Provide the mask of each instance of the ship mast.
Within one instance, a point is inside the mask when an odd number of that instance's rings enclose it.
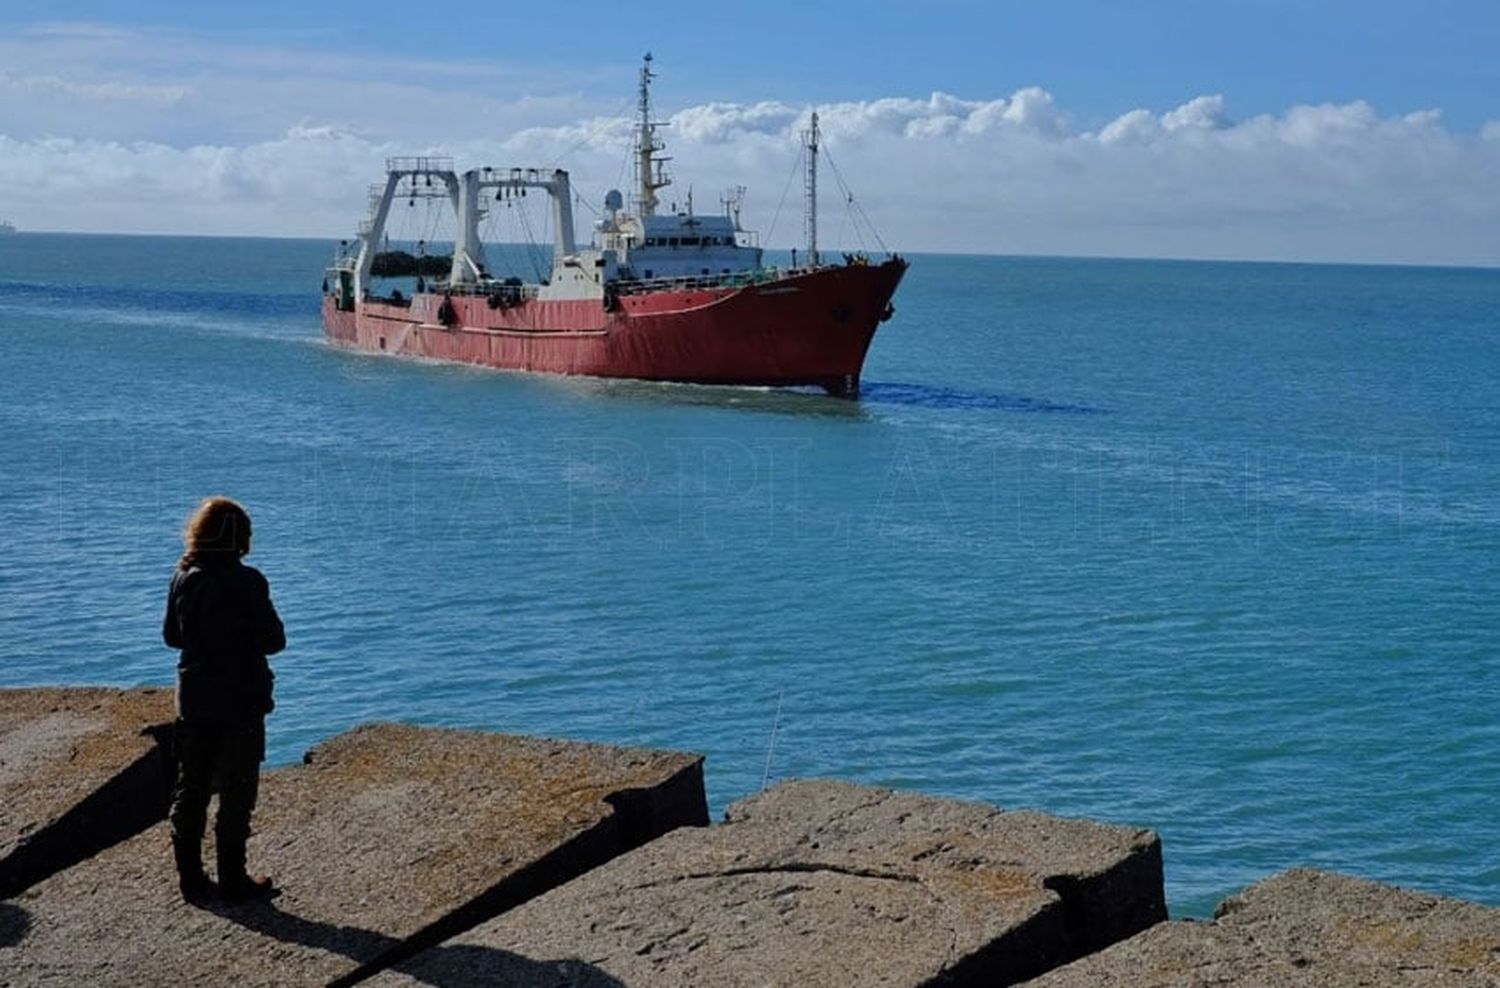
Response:
[[[640,71],[638,108],[639,118],[636,137],[635,166],[638,181],[637,212],[642,218],[654,215],[658,202],[656,191],[672,183],[664,168],[670,158],[658,154],[666,146],[656,138],[656,128],[665,125],[652,120],[649,86],[654,74],[651,69],[652,55],[648,52],[644,57],[644,63]]]
[[[808,262],[810,266],[817,267],[819,263],[817,240],[817,168],[818,150],[820,135],[818,123],[818,115],[815,110],[811,116],[811,126],[802,133],[806,149],[805,200],[805,224]]]

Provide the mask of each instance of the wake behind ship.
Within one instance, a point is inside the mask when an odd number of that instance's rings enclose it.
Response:
[[[659,191],[671,182],[650,105],[651,56],[641,70],[634,159],[637,188],[633,212],[626,212],[621,192],[610,190],[589,248],[575,243],[569,174],[559,169],[481,167],[458,174],[449,158],[389,158],[385,185],[371,189],[371,217],[361,225],[352,250],[342,251],[328,272],[323,303],[324,330],[331,343],[359,349],[537,372],[737,385],[814,385],[843,397],[857,397],[864,359],[876,330],[894,311],[891,300],[908,264],[893,254],[878,262],[861,255],[844,255],[842,264],[824,264],[817,247],[817,114],[806,134],[806,245],[802,266],[766,267],[756,235],[740,226],[738,196],[726,197],[724,215],[695,215],[692,210],[658,213]],[[394,201],[446,198],[458,222],[451,264],[444,279],[429,283],[419,276],[415,293],[378,295],[371,290],[372,272]],[[554,236],[550,275],[532,284],[491,274],[479,231],[487,204],[524,194],[530,188],[550,195]]]

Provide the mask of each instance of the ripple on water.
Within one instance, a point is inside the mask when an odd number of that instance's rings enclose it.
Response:
[[[677,747],[704,752],[713,811],[769,780],[832,775],[1159,829],[1174,912],[1203,916],[1227,893],[1283,866],[1315,864],[1500,904],[1500,833],[1490,803],[1500,781],[1497,541],[1500,417],[1492,396],[1494,278],[1437,272],[920,257],[903,287],[898,321],[876,338],[860,403],[776,391],[555,379],[362,357],[324,347],[305,277],[322,269],[325,244],[218,243],[243,261],[200,285],[202,243],[153,240],[149,266],[114,242],[30,240],[27,254],[0,256],[0,343],[8,372],[0,396],[0,683],[169,683],[174,656],[159,643],[161,602],[183,514],[210,489],[242,496],[257,517],[256,562],[270,577],[292,641],[280,657],[271,760],[287,763],[338,729],[383,718]],[[102,251],[71,286],[46,251]],[[1357,305],[1365,331],[1353,346],[1336,313]],[[1410,333],[1406,299],[1423,297],[1423,334]]]

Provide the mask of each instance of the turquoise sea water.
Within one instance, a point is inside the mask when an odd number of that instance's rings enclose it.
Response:
[[[870,355],[862,402],[776,392],[536,377],[336,352],[323,344],[316,303],[329,244],[293,241],[16,235],[0,242],[0,685],[170,682],[174,657],[159,641],[160,608],[184,515],[207,492],[240,497],[257,520],[254,554],[290,627],[270,735],[274,763],[354,723],[377,717],[700,750],[715,811],[770,779],[826,775],[1151,827],[1163,834],[1173,911],[1203,915],[1225,894],[1280,867],[1315,864],[1500,905],[1500,311],[1500,271],[918,256]]]

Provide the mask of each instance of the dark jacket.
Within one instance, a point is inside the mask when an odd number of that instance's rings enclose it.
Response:
[[[229,557],[175,570],[169,590],[163,632],[166,645],[183,650],[178,665],[177,714],[186,720],[210,722],[239,721],[260,718],[271,711],[273,676],[266,657],[285,648],[284,627],[270,599],[267,579],[257,570]]]

